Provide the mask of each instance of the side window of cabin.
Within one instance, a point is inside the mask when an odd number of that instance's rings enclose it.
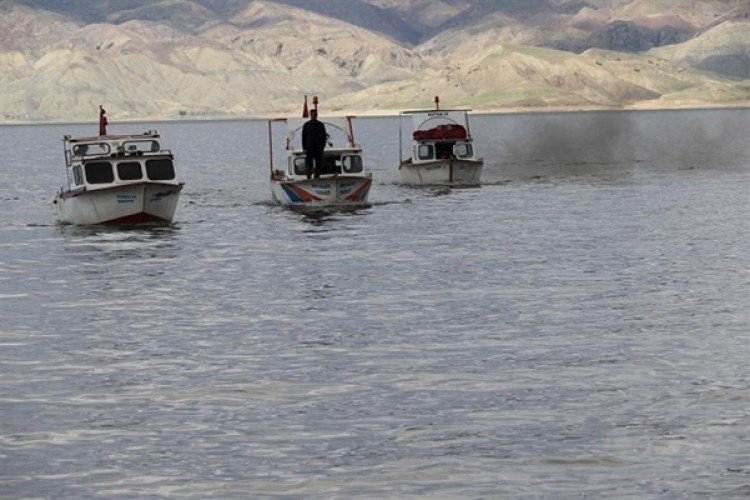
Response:
[[[363,168],[362,158],[357,155],[347,155],[342,158],[342,164],[344,173],[355,173],[362,172]]]
[[[418,145],[417,152],[417,157],[421,160],[434,159],[434,149],[432,145],[423,145]]]
[[[146,169],[147,177],[151,180],[173,180],[175,177],[175,171],[171,159],[164,158],[162,159],[146,160]]]
[[[141,166],[139,162],[119,162],[116,167],[118,176],[120,180],[137,180],[143,177]]]
[[[306,161],[304,156],[297,156],[291,159],[293,162],[293,170],[295,175],[306,175]]]
[[[112,166],[109,162],[91,162],[85,164],[84,168],[86,180],[89,184],[101,184],[114,182],[114,174]]]
[[[75,165],[73,168],[73,173],[74,181],[75,185],[79,186],[84,184],[83,179],[82,170],[80,165]]]
[[[467,158],[473,156],[473,149],[471,144],[465,143],[459,143],[455,148],[455,153],[458,158]]]

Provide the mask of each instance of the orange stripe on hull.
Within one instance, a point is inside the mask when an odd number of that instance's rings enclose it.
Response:
[[[301,201],[306,203],[310,202],[319,201],[322,199],[295,185],[290,183],[291,184],[284,184],[285,188],[293,192]]]
[[[350,201],[363,201],[365,197],[366,197],[371,185],[371,179],[369,179],[365,182],[357,189],[346,198]]]

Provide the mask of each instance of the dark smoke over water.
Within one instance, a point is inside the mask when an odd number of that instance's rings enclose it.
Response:
[[[512,180],[558,178],[586,176],[621,176],[630,174],[639,169],[662,170],[749,168],[750,147],[748,143],[748,132],[750,124],[750,110],[681,110],[677,111],[627,111],[539,114],[525,114],[476,117],[473,131],[479,151],[485,158],[485,180],[490,183]],[[494,126],[489,132],[481,128],[484,120],[500,120],[500,127]]]

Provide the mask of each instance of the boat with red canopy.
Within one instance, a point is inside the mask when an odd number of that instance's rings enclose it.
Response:
[[[400,151],[400,159],[399,170],[402,184],[417,185],[478,186],[481,182],[481,173],[483,166],[483,159],[476,156],[469,126],[468,109],[439,109],[439,96],[434,99],[436,105],[435,109],[406,111],[400,113],[399,141]],[[411,156],[403,160],[404,147],[409,140]],[[406,127],[406,133],[411,132],[411,137],[406,139],[404,123],[407,117],[411,119],[411,128]]]

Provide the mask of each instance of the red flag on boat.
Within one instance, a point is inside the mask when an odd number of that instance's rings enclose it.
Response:
[[[304,102],[302,116],[304,118],[308,118],[309,114],[307,99],[307,95],[305,95],[304,98]]]
[[[106,112],[102,106],[100,104],[99,132],[99,135],[102,136],[107,135],[106,128],[107,124],[108,126],[108,121],[106,116]]]

